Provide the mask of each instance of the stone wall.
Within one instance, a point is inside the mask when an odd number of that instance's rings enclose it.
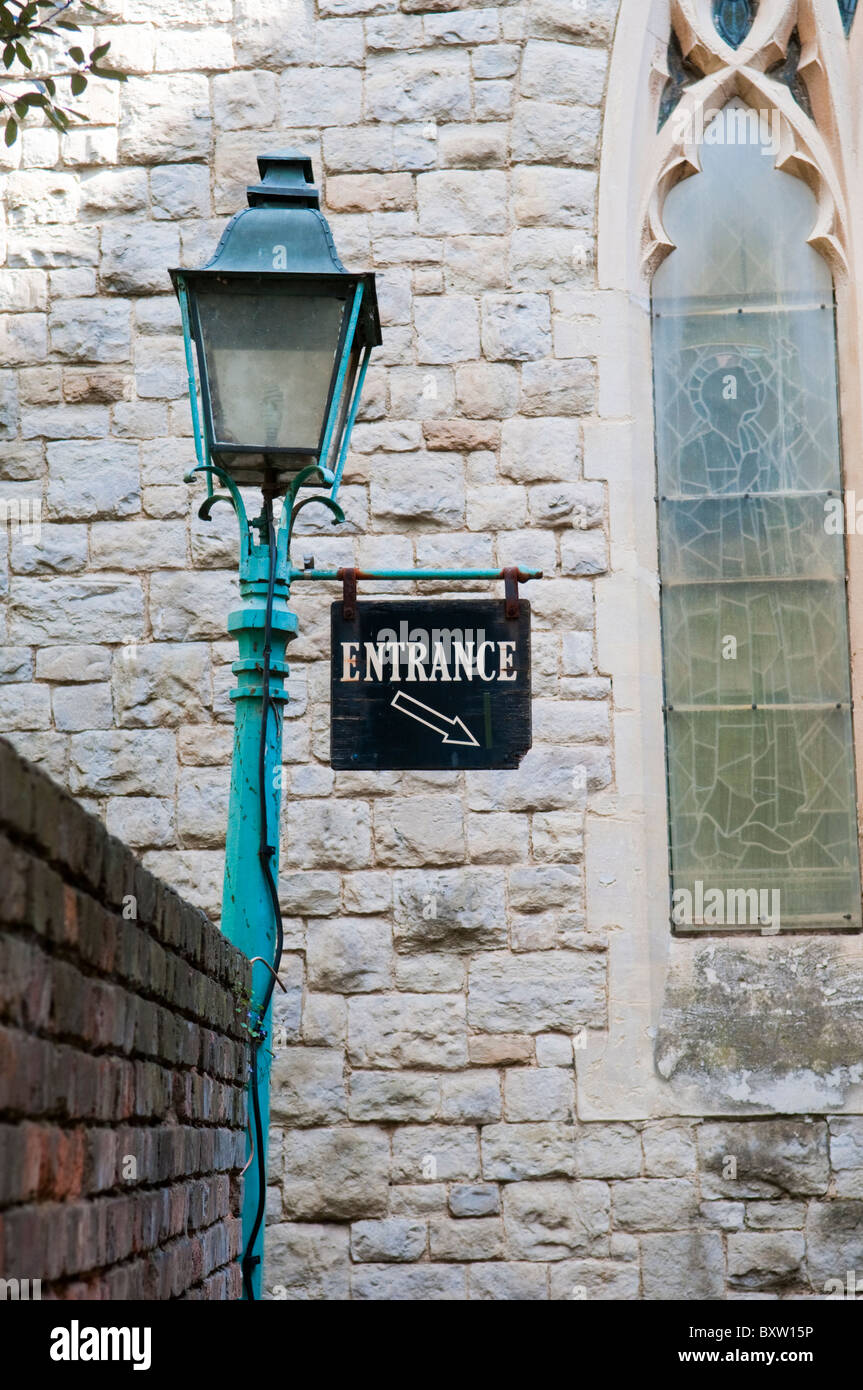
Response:
[[[0,725],[190,900],[219,916],[233,711],[226,615],[235,598],[236,526],[226,507],[205,525],[181,476],[194,460],[178,315],[165,268],[207,258],[254,177],[258,152],[295,148],[311,155],[341,257],[351,269],[375,269],[384,324],[341,494],[349,524],[341,534],[307,521],[300,549],[324,566],[539,565],[548,578],[533,587],[534,747],[517,774],[334,774],[328,766],[328,607],[335,592],[297,585],[300,638],[292,644],[280,889],[287,935],[276,1021],[267,1282],[270,1297],[576,1297],[712,1297],[751,1290],[819,1292],[825,1279],[863,1265],[859,1241],[861,1136],[857,1119],[588,1124],[578,1060],[606,1051],[609,1024],[642,1033],[608,1003],[607,944],[625,941],[641,885],[616,807],[646,808],[633,789],[634,737],[614,762],[611,683],[594,641],[596,580],[634,582],[625,438],[651,439],[649,406],[635,418],[624,381],[629,335],[617,295],[597,288],[595,237],[600,134],[617,0],[543,0],[452,8],[440,0],[168,0],[115,0],[100,35],[133,76],[124,88],[92,86],[92,125],[59,141],[49,129],[28,130],[6,159],[6,243],[0,286],[3,422],[0,497],[44,502],[41,543],[14,536],[1,573]],[[609,588],[602,608],[625,677],[624,714],[638,719],[638,669],[625,666],[629,607]],[[597,1090],[608,1120],[627,1120],[631,1052],[613,1051],[621,1085]],[[599,848],[593,872],[585,874],[584,817]],[[742,1179],[722,1179],[718,1155],[739,1157]],[[661,804],[661,730],[653,753]],[[602,479],[618,479],[611,509]]]
[[[155,878],[68,795],[0,740],[0,1276],[9,1296],[69,1299],[222,1299],[239,1297],[240,1170],[244,1161],[247,1055],[241,1023],[250,976],[249,964],[202,915]],[[42,1281],[37,1296],[30,1280]]]

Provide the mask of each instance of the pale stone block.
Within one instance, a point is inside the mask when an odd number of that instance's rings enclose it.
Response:
[[[176,226],[169,224],[149,224],[146,237],[141,236],[140,222],[136,219],[118,219],[105,225],[102,234],[101,276],[104,286],[112,292],[141,294],[166,292],[167,267],[177,265],[180,259],[179,232]]]
[[[387,920],[373,917],[336,917],[310,921],[307,930],[307,966],[310,987],[324,992],[352,993],[389,988],[391,981],[392,928]]]
[[[561,811],[538,812],[534,815],[532,828],[534,853],[536,859],[542,862],[569,862],[581,857],[583,849],[583,819],[580,814]]]
[[[595,372],[593,363],[586,359],[572,358],[564,360],[525,361],[521,374],[521,413],[526,416],[576,416],[591,413],[595,402]]]
[[[67,688],[54,688],[52,702],[55,728],[64,732],[78,732],[84,730],[110,729],[114,722],[110,683],[103,684],[79,685]]]
[[[397,955],[394,963],[396,987],[400,990],[425,993],[448,993],[464,989],[466,967],[463,956],[443,955],[437,952],[409,956]]]
[[[569,1070],[546,1065],[533,1068],[510,1068],[505,1075],[505,1117],[508,1122],[557,1121],[572,1123],[575,1117],[575,1088],[571,1061],[572,1051],[570,1038],[563,1038],[564,1043],[569,1046],[570,1062]],[[538,1052],[542,1038],[537,1038]]]
[[[0,683],[25,683],[33,680],[33,656],[30,647],[0,647]],[[37,661],[40,654],[37,652]]]
[[[825,1192],[829,1181],[828,1138],[824,1121],[813,1123],[799,1120],[768,1120],[745,1123],[707,1123],[699,1127],[697,1134],[702,1193],[705,1197],[766,1198],[786,1193],[812,1195]]]
[[[479,317],[475,302],[467,296],[449,295],[445,297],[416,298],[414,302],[414,312],[417,340],[417,355],[420,363],[443,364],[463,361],[478,357],[480,352]]]
[[[16,730],[40,730],[50,727],[51,719],[51,701],[49,688],[33,683],[5,683],[0,686],[0,729],[4,732]]]
[[[152,164],[170,160],[210,157],[211,123],[208,78],[197,74],[148,75],[144,78],[133,77],[123,86],[120,131],[120,156],[127,163]]]
[[[499,1073],[495,1071],[475,1071],[471,1070],[460,1075],[444,1076],[441,1081],[441,1117],[445,1120],[461,1123],[486,1124],[501,1119],[501,1090]]]
[[[417,192],[420,234],[428,236],[449,236],[504,233],[507,229],[507,175],[501,170],[468,170],[460,169],[421,173],[417,179]]]
[[[354,1121],[375,1121],[384,1123],[423,1122],[435,1119],[440,1108],[440,1083],[436,1076],[407,1072],[354,1071],[350,1076],[349,1116]]]
[[[310,991],[305,991],[302,1012],[302,1038],[305,1043],[315,1046],[336,1046],[343,1047],[346,1035],[347,1023],[347,1011],[344,996],[317,994]]]
[[[465,1003],[462,995],[379,994],[353,997],[348,1005],[349,1058],[356,1065],[395,1068],[409,1066],[457,1068],[466,1064]]]
[[[27,313],[31,311],[44,310],[47,306],[47,273],[41,270],[5,270],[0,280],[0,313]]]
[[[467,523],[470,529],[476,531],[496,531],[523,526],[526,519],[527,501],[525,489],[519,486],[499,484],[484,486],[472,486],[467,495]]]
[[[191,217],[208,217],[210,213],[210,172],[205,165],[180,165],[159,166],[151,171],[150,182],[152,201],[152,215],[155,219],[168,220]]]
[[[441,130],[439,143],[441,164],[446,168],[464,170],[494,168],[501,168],[508,163],[508,127],[502,123],[488,123],[480,126],[444,126]],[[479,230],[506,230],[505,225],[496,228],[486,227]]]
[[[39,650],[36,655],[36,671],[39,679],[63,682],[74,682],[91,683],[110,678],[111,656],[108,648],[97,646],[53,646]]]
[[[108,801],[106,822],[109,832],[136,850],[168,847],[174,842],[174,801],[160,799],[153,796],[127,796],[114,798]]]
[[[330,866],[343,869],[362,868],[368,866],[371,847],[371,823],[369,809],[366,803],[308,799],[299,804],[287,804],[287,832],[291,862],[303,868],[325,868]]]
[[[513,209],[517,222],[525,226],[545,225],[591,229],[594,221],[597,180],[593,171],[537,166],[522,166],[513,171]]]
[[[483,315],[482,334],[483,350],[487,358],[494,360],[507,360],[526,361],[544,356],[550,350],[550,311],[548,298],[540,294],[488,295],[483,297],[482,306]]]
[[[574,1299],[594,1301],[631,1301],[640,1298],[638,1264],[607,1260],[584,1259],[561,1262],[550,1267],[550,1297],[554,1300]]]
[[[361,73],[348,68],[335,69],[293,68],[284,74],[280,83],[280,93],[283,124],[289,128],[306,127],[347,126],[356,124],[361,120],[363,79]]]
[[[404,1217],[388,1217],[380,1220],[370,1220],[355,1222],[351,1228],[351,1252],[354,1262],[377,1262],[381,1261],[404,1262],[418,1260],[425,1253],[428,1241],[426,1222]]]
[[[432,1301],[463,1301],[466,1296],[466,1278],[464,1270],[455,1265],[422,1263],[401,1265],[362,1265],[353,1270],[351,1281],[351,1296],[353,1300],[366,1301],[372,1300],[421,1302]],[[370,0],[349,0],[353,6],[370,4]],[[332,6],[343,0],[328,0]]]
[[[464,465],[459,455],[436,453],[428,456],[417,454],[384,455],[378,459],[370,490],[371,509],[384,529],[390,529],[393,523],[450,528],[463,523],[465,502]]]
[[[46,316],[42,313],[22,313],[20,314],[4,314],[0,319],[0,358],[6,367],[22,366],[43,361],[47,353],[47,327]]]
[[[369,55],[366,80],[366,116],[376,121],[397,123],[402,121],[467,120],[470,116],[470,62],[467,53],[430,51],[429,52]]]
[[[44,227],[37,238],[33,237],[32,231],[26,229],[9,235],[7,246],[7,264],[12,268],[96,265],[99,259],[99,232],[97,228],[62,225]]]
[[[763,1234],[744,1232],[728,1235],[728,1278],[732,1285],[748,1289],[774,1288],[798,1282],[805,1251],[805,1242],[803,1234],[789,1231]]]
[[[124,642],[141,635],[143,630],[143,595],[140,579],[58,578],[44,580],[23,578],[16,582],[9,613],[9,636],[12,641],[73,643],[95,638],[105,642]]]
[[[225,842],[229,806],[230,772],[229,767],[179,768],[177,824],[184,846],[199,848],[221,848]]]
[[[347,1229],[333,1224],[316,1225],[304,1222],[271,1224],[267,1226],[264,1274],[266,1289],[281,1298],[283,1289],[288,1298],[302,1300],[346,1300],[350,1295],[349,1233]]]
[[[451,1125],[406,1125],[393,1132],[393,1149],[392,1178],[394,1182],[418,1183],[423,1182],[474,1181],[480,1178],[478,1141],[476,1129]]]
[[[504,43],[492,43],[477,49],[472,53],[473,74],[475,79],[495,79],[515,76],[518,70],[520,58],[520,51],[517,45]]]
[[[374,171],[386,172],[394,168],[393,145],[393,128],[388,126],[331,127],[325,130],[323,136],[324,165],[328,174],[347,174]]]
[[[343,894],[345,910],[351,913],[384,913],[392,909],[393,887],[391,875],[381,871],[368,871],[345,875],[343,882]]]
[[[599,48],[579,48],[568,42],[550,42],[530,39],[523,53],[521,76],[521,91],[525,98],[542,98],[551,92],[562,102],[599,106],[603,98],[607,61],[606,54]]]
[[[77,181],[73,175],[43,170],[29,170],[9,174],[5,182],[5,198],[9,225],[13,227],[31,227],[54,223],[73,223],[77,220],[80,198]]]
[[[504,1250],[504,1240],[502,1224],[498,1217],[474,1218],[469,1222],[434,1217],[429,1224],[429,1246],[432,1259],[453,1260],[490,1260],[502,1258]]]
[[[302,1220],[317,1219],[343,1221],[361,1217],[385,1215],[390,1164],[389,1139],[385,1131],[372,1126],[357,1128],[286,1130],[284,1137],[284,1209],[288,1215]]]
[[[444,246],[444,273],[446,291],[479,294],[498,289],[503,290],[507,284],[507,239],[502,236],[472,235],[447,238]]]
[[[408,799],[395,798],[378,804],[375,815],[375,845],[379,863],[395,867],[429,864],[434,865],[457,863],[464,859],[464,824],[461,798],[453,796],[415,796]]]
[[[549,1034],[539,1034],[536,1039],[536,1053],[538,1066],[544,1068],[566,1067],[571,1068],[573,1064],[573,1050],[571,1037],[565,1034]]]
[[[538,1261],[560,1261],[575,1253],[593,1251],[605,1253],[609,1223],[609,1191],[605,1183],[586,1181],[515,1182],[504,1189],[504,1214],[509,1256],[518,1259]]]
[[[213,919],[217,920],[221,911],[222,892],[224,872],[224,853],[220,851],[190,850],[186,851],[150,850],[143,855],[144,865],[155,875],[171,885],[181,896],[194,905],[199,907]]]
[[[278,1048],[272,1065],[271,1078],[271,1114],[275,1121],[302,1127],[333,1123],[347,1116],[342,1054],[340,1050],[299,1046]]]
[[[70,763],[69,784],[73,794],[113,795],[136,794],[143,795],[174,796],[176,775],[176,746],[174,733],[164,730],[136,730],[132,731],[89,732],[74,734],[70,741]]]
[[[615,1224],[636,1231],[687,1229],[694,1225],[698,1214],[698,1197],[695,1185],[683,1179],[636,1179],[614,1183],[612,1188]]]
[[[458,1218],[481,1217],[500,1214],[500,1190],[497,1186],[489,1184],[456,1184],[449,1191],[449,1209],[452,1216]]]
[[[512,134],[512,158],[518,162],[547,164],[551,162],[586,167],[593,164],[597,155],[600,126],[600,114],[598,110],[583,106],[568,106],[541,100],[521,100],[515,111]]]
[[[645,1161],[645,1172],[652,1177],[689,1177],[695,1172],[696,1154],[693,1132],[687,1127],[675,1125],[651,1125],[646,1128],[642,1136]]]
[[[503,953],[481,954],[474,958],[470,968],[468,1017],[472,1028],[485,1031],[535,1033],[546,1030],[576,1032],[583,1027],[603,1027],[605,1020],[605,962],[602,952],[570,951],[529,953],[513,956]]]
[[[12,537],[10,568],[13,573],[24,574],[72,573],[84,570],[87,564],[87,528],[82,525],[55,525],[48,523],[41,526],[37,545],[20,531]]]
[[[482,864],[510,864],[520,840],[527,849],[525,828],[520,818],[510,813],[499,813],[469,814],[467,820],[468,847],[472,862]]]
[[[80,175],[82,209],[85,213],[97,215],[107,213],[128,214],[146,208],[148,201],[148,182],[146,169],[125,169],[121,168]]]
[[[90,546],[91,564],[94,569],[146,570],[183,568],[186,562],[186,529],[181,522],[130,520],[124,522],[94,522],[90,532]]]
[[[647,1235],[641,1239],[643,1295],[646,1300],[707,1300],[721,1298],[725,1291],[725,1260],[721,1235],[717,1232],[666,1233]]]
[[[490,80],[475,82],[474,92],[475,116],[478,121],[501,121],[511,116],[515,95],[514,83],[510,80]]]
[[[501,471],[506,476],[520,482],[567,480],[576,477],[579,471],[580,445],[578,426],[571,419],[506,419],[502,431]]]
[[[490,7],[485,9],[458,10],[453,13],[432,13],[425,16],[423,23],[426,38],[434,43],[465,45],[492,43],[500,37],[500,22],[497,9]]]

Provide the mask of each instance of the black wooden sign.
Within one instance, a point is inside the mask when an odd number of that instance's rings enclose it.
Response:
[[[531,745],[530,603],[520,599],[518,617],[507,619],[504,600],[391,601],[357,601],[353,618],[346,621],[342,601],[331,604],[332,695],[331,764],[336,769],[405,770],[516,768]]]

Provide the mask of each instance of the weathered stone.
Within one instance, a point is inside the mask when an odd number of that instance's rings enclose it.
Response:
[[[455,1261],[488,1260],[499,1258],[503,1255],[504,1239],[502,1224],[499,1218],[487,1217],[468,1221],[434,1218],[429,1222],[429,1246],[431,1258]]]
[[[402,991],[425,993],[451,993],[463,990],[466,976],[465,958],[460,955],[444,955],[435,951],[410,956],[396,955],[394,963],[394,975],[396,988]]]
[[[427,1228],[424,1222],[406,1218],[389,1217],[379,1220],[356,1221],[351,1228],[351,1252],[353,1260],[359,1262],[378,1262],[382,1261],[403,1262],[418,1260],[425,1252],[428,1241]]]
[[[508,1244],[508,1253],[511,1258],[539,1261],[558,1261],[580,1252],[605,1253],[609,1223],[609,1195],[607,1185],[599,1182],[581,1181],[540,1181],[536,1182],[517,1182],[506,1187],[503,1196],[505,1225]]]
[[[461,1075],[445,1076],[441,1078],[441,1114],[444,1119],[455,1122],[485,1124],[501,1119],[501,1100],[500,1079],[497,1072],[469,1071]]]
[[[392,1176],[394,1182],[407,1182],[474,1181],[480,1177],[479,1153],[476,1130],[468,1128],[452,1126],[418,1125],[404,1125],[393,1133]]]
[[[511,1069],[506,1076],[506,1118],[510,1121],[560,1120],[570,1122],[574,1119],[575,1094],[572,1072],[546,1066],[522,1070]],[[571,1066],[572,1048],[570,1039],[565,1039],[569,1052]],[[541,1042],[545,1039],[537,1038],[537,1052],[539,1058]]]
[[[605,963],[602,954],[589,951],[567,951],[549,955],[545,953],[525,953],[515,957],[500,953],[477,955],[470,968],[469,1019],[472,1027],[493,1032],[538,1032],[548,1029],[574,1032],[581,1027],[603,1027],[605,1020]]]
[[[220,848],[224,845],[228,819],[230,784],[230,770],[226,767],[180,768],[178,783],[178,828],[184,846],[202,848]]]
[[[598,111],[584,107],[560,105],[540,100],[521,100],[515,110],[512,131],[512,156],[514,160],[527,163],[556,163],[586,167],[593,164],[597,152],[600,124]]]
[[[187,724],[204,718],[209,699],[209,651],[205,645],[190,643],[161,643],[128,647],[120,651],[114,661],[113,684],[118,723],[128,727],[157,727]]]
[[[405,871],[394,874],[395,910],[395,943],[402,950],[428,949],[431,945],[448,950],[467,951],[506,945],[507,936],[503,876],[500,871],[464,868],[450,871]]]
[[[393,522],[398,527],[408,523],[413,527],[426,526],[450,528],[463,522],[465,506],[464,464],[460,456],[437,453],[431,459],[419,454],[384,455],[379,458],[371,482],[371,508],[382,522]]]
[[[55,300],[52,304],[48,321],[53,352],[70,361],[81,362],[113,362],[128,361],[131,355],[130,316],[128,303],[107,301],[95,298]]]
[[[154,573],[150,581],[149,609],[153,635],[157,641],[173,641],[192,642],[204,638],[223,638],[229,613],[239,601],[237,578],[233,572]]]
[[[469,1050],[470,1062],[474,1065],[505,1066],[531,1062],[534,1058],[534,1038],[527,1036],[500,1034],[483,1036],[470,1036],[469,1041]]]
[[[351,998],[348,1007],[349,1058],[354,1065],[398,1068],[416,1066],[455,1068],[465,1065],[467,1058],[465,1014],[465,1002],[463,995],[379,994]]]
[[[265,1286],[271,1297],[287,1297],[298,1300],[344,1300],[350,1296],[349,1234],[347,1229],[331,1224],[304,1224],[282,1223],[268,1225],[266,1235],[264,1277]]]
[[[694,1184],[682,1179],[634,1179],[627,1181],[614,1183],[612,1188],[615,1224],[624,1228],[639,1231],[690,1229],[696,1221],[698,1212],[698,1197]]]
[[[407,1265],[363,1265],[353,1271],[351,1282],[351,1295],[354,1300],[364,1301],[375,1300],[423,1302],[430,1301],[460,1301],[466,1298],[465,1272],[456,1266],[424,1263]]]
[[[543,1178],[574,1175],[574,1128],[570,1125],[547,1123],[485,1125],[481,1132],[482,1168],[484,1178],[493,1181],[515,1182],[533,1178]]]
[[[582,1259],[562,1261],[551,1266],[549,1275],[550,1281],[550,1298],[554,1300],[621,1301],[637,1300],[640,1296],[638,1267],[636,1263],[613,1260]]]
[[[143,628],[143,597],[140,580],[83,578],[21,579],[16,582],[10,610],[9,635],[12,641],[32,642],[37,641],[54,642],[85,641],[96,636],[106,642],[125,642],[140,636]]]
[[[595,371],[591,361],[578,358],[563,360],[526,361],[521,372],[521,413],[526,417],[581,416],[592,412],[595,402]]]
[[[113,710],[110,685],[106,684],[80,685],[69,688],[58,688],[53,691],[52,704],[55,728],[63,732],[76,732],[84,730],[110,729],[113,725]]]
[[[125,796],[113,798],[108,803],[106,822],[109,832],[136,850],[167,847],[175,841],[174,802],[149,796]]]
[[[806,1220],[807,1204],[803,1201],[774,1201],[748,1201],[745,1206],[746,1226],[755,1229],[802,1229]]]
[[[444,796],[414,796],[409,799],[395,798],[379,803],[375,816],[375,843],[379,863],[396,867],[427,864],[445,864],[462,861],[464,853],[463,809],[460,798]]]
[[[645,1235],[641,1240],[643,1297],[648,1300],[706,1300],[722,1298],[725,1287],[725,1261],[721,1235],[717,1232],[689,1232]]]
[[[369,861],[371,841],[369,808],[363,803],[305,799],[300,803],[288,803],[287,830],[289,850],[292,862],[304,868],[324,868],[331,866],[348,869],[364,867]]]
[[[150,75],[143,79],[131,78],[124,88],[122,121],[120,127],[120,156],[130,164],[156,164],[164,160],[207,158],[210,152],[211,124],[208,79],[201,75],[173,74],[165,77]],[[160,257],[153,255],[154,265]],[[177,264],[176,260],[164,264]]]
[[[447,121],[468,119],[470,114],[470,67],[467,55],[459,53],[400,53],[396,56],[370,56],[366,81],[366,112],[373,120],[387,122],[443,120]]]
[[[391,982],[392,931],[389,922],[384,919],[372,917],[355,918],[335,916],[310,922],[307,931],[307,961],[310,986],[325,992],[352,993],[387,988]]]
[[[449,295],[445,297],[414,298],[414,310],[417,338],[417,358],[420,363],[443,364],[465,361],[480,356],[479,316],[475,302],[467,296]]]
[[[786,1194],[818,1194],[827,1191],[829,1172],[826,1123],[779,1119],[747,1122],[707,1123],[698,1128],[697,1137],[703,1195],[715,1197],[772,1197]]]
[[[503,425],[501,467],[502,474],[518,481],[531,482],[570,478],[577,470],[579,454],[579,441],[578,426],[571,420],[555,418],[533,419],[514,419],[505,421]]]
[[[863,1268],[863,1201],[812,1202],[808,1210],[806,1226],[807,1266],[812,1286],[819,1292],[827,1292],[824,1286],[827,1280],[840,1280],[845,1283],[848,1270],[858,1272]]]
[[[651,1125],[646,1128],[642,1137],[645,1161],[645,1172],[652,1177],[688,1177],[695,1172],[696,1160],[695,1137],[693,1130],[680,1125],[670,1124],[666,1125]]]
[[[69,781],[71,792],[99,795],[145,794],[161,796],[173,796],[175,788],[176,748],[174,734],[161,730],[85,732],[72,735],[70,746],[70,764]]]
[[[452,1216],[458,1218],[467,1218],[497,1215],[500,1211],[500,1191],[498,1187],[488,1184],[455,1184],[449,1190],[449,1208]]]
[[[863,1117],[830,1117],[829,1124],[830,1162],[832,1167],[839,1170],[848,1169],[863,1169]]]
[[[342,1051],[304,1046],[279,1048],[272,1063],[271,1078],[271,1115],[274,1120],[290,1126],[313,1126],[333,1123],[347,1116]]]
[[[124,516],[140,510],[140,482],[137,447],[127,444],[113,444],[109,452],[103,444],[78,442],[48,444],[47,455],[50,474],[46,498],[48,516],[65,521],[78,519],[90,521],[102,516]]]
[[[772,1232],[768,1234],[742,1232],[728,1235],[728,1277],[732,1285],[747,1289],[778,1288],[797,1281],[805,1252],[804,1236],[796,1232]]]
[[[166,286],[166,266],[177,264],[180,258],[179,231],[171,224],[150,224],[145,240],[140,234],[140,223],[135,219],[119,220],[106,224],[102,234],[101,276],[105,287],[117,293],[164,293]]]
[[[384,1130],[371,1126],[357,1128],[302,1129],[286,1130],[284,1138],[284,1167],[283,1194],[285,1214],[300,1220],[343,1220],[385,1215],[390,1163],[389,1140]]]
[[[483,299],[482,345],[485,356],[490,359],[526,361],[542,357],[549,351],[551,326],[549,302],[547,296],[538,294],[520,294],[516,295],[486,295]]]
[[[389,1123],[408,1121],[427,1121],[436,1117],[440,1107],[440,1084],[436,1077],[410,1072],[401,1073],[366,1071],[354,1071],[350,1077],[349,1116],[354,1121],[374,1121]]]

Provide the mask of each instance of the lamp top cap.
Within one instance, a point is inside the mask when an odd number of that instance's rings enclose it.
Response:
[[[257,161],[261,182],[246,189],[250,207],[264,206],[320,208],[319,192],[315,185],[311,158],[295,151],[259,154]]]

